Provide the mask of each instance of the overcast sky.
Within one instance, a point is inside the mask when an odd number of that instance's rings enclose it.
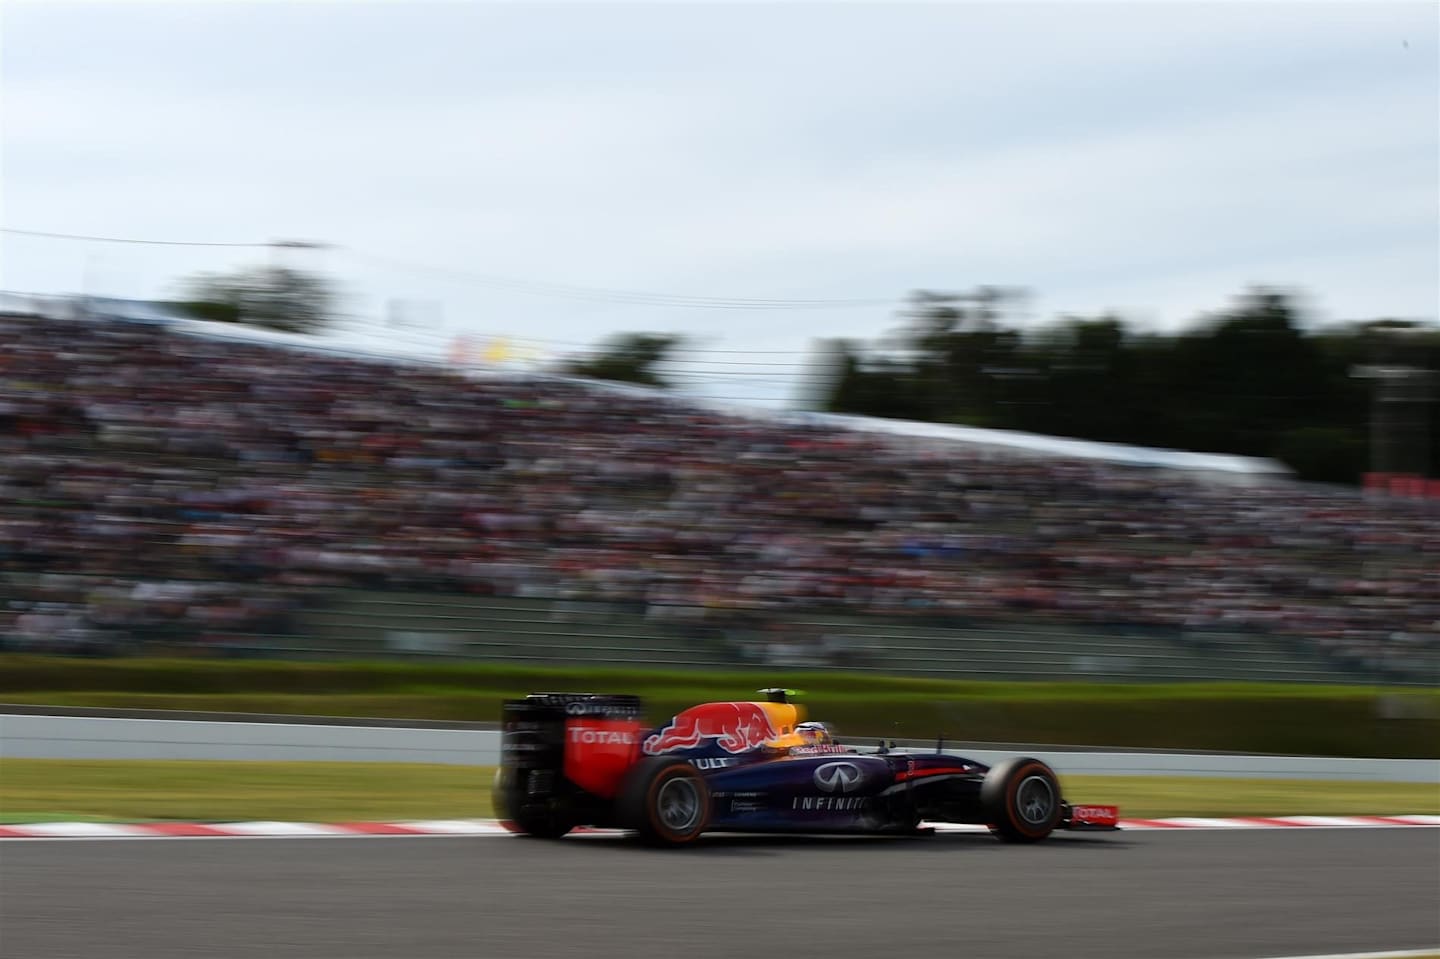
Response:
[[[144,238],[237,242],[299,237],[342,247],[291,261],[332,271],[345,282],[348,309],[374,327],[392,298],[426,303],[424,326],[385,334],[436,348],[458,330],[536,338],[553,350],[625,329],[687,332],[707,349],[777,353],[689,354],[690,369],[765,374],[711,379],[713,396],[781,396],[783,367],[711,366],[718,359],[800,363],[814,336],[882,334],[906,290],[992,283],[1029,287],[1032,317],[1116,310],[1146,325],[1171,327],[1223,306],[1250,283],[1298,287],[1314,320],[1440,316],[1440,7],[1434,3],[818,4],[86,4],[5,2],[3,16],[3,225],[12,228]],[[266,251],[86,244],[4,235],[3,289],[148,297],[169,294],[176,276],[264,260]],[[516,292],[502,284],[408,267],[391,260],[527,282],[710,297],[879,301],[780,311],[694,309]]]

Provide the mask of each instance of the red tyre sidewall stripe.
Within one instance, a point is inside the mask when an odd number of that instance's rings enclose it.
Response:
[[[703,830],[708,822],[708,789],[687,763],[677,763],[667,767],[653,778],[647,791],[646,812],[655,831],[672,843],[685,843],[693,841]],[[659,788],[675,777],[670,774],[678,769],[689,778],[693,778],[697,785],[698,798],[700,802],[700,820],[695,829],[688,835],[679,834],[669,829],[659,822],[657,817],[658,811],[657,800]]]

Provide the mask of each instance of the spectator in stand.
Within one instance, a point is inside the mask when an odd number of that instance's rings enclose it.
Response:
[[[1272,481],[1248,486],[1095,462],[1028,456],[716,414],[679,403],[542,377],[473,381],[444,370],[201,338],[134,324],[57,322],[11,317],[0,319],[0,572],[12,573],[6,642],[25,648],[123,644],[166,637],[230,636],[281,629],[309,586],[428,590],[631,603],[678,621],[739,621],[797,607],[969,622],[1014,618],[1153,628],[1263,632],[1293,637],[1361,662],[1435,647],[1440,633],[1440,514],[1435,505]],[[44,585],[56,570],[73,578]]]

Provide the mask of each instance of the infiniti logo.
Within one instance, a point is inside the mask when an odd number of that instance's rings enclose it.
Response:
[[[814,783],[820,790],[830,793],[839,792],[844,793],[851,792],[858,788],[863,775],[859,767],[850,762],[832,762],[819,766],[815,771],[813,777]]]

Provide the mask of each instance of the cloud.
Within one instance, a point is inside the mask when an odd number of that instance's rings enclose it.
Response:
[[[733,296],[901,297],[908,289],[989,282],[1032,286],[1040,312],[1121,307],[1171,325],[1225,301],[1244,282],[1304,283],[1321,313],[1436,315],[1440,72],[1432,7],[1415,4],[1062,4],[304,5],[106,6],[6,5],[3,197],[7,224],[73,232],[209,239],[318,238],[409,261],[564,283]],[[356,309],[376,316],[393,296],[442,301],[447,333],[466,326],[578,342],[620,329],[680,329],[738,349],[802,349],[815,335],[876,333],[890,324],[889,309],[717,314],[542,299],[334,254],[322,261],[347,279]],[[72,290],[86,281],[123,296],[159,292],[177,274],[251,260],[251,252],[70,246],[5,237],[5,285]]]

